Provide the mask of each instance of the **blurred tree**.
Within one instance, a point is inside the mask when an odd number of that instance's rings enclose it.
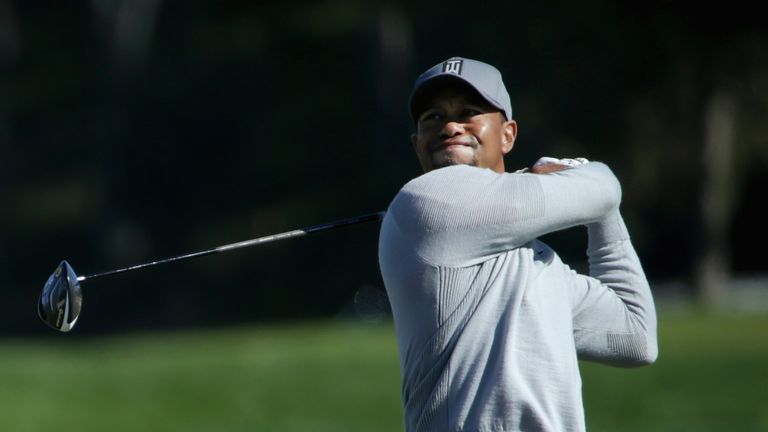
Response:
[[[749,113],[765,111],[768,99],[764,81],[768,70],[765,53],[767,48],[764,26],[750,10],[735,7],[693,15],[684,6],[664,3],[640,11],[630,10],[649,39],[646,46],[656,51],[655,55],[645,54],[659,63],[657,81],[649,80],[629,97],[628,124],[635,126],[628,130],[627,140],[633,149],[636,187],[645,197],[641,202],[652,207],[648,213],[651,219],[670,221],[653,227],[661,233],[648,248],[652,250],[677,249],[677,254],[660,255],[666,264],[654,260],[652,266],[689,267],[695,294],[704,305],[717,306],[729,284],[733,267],[730,250],[734,243],[748,239],[733,239],[734,215],[740,205],[757,205],[740,193],[749,177],[745,162],[764,153],[768,139],[768,129],[763,121],[751,118]],[[684,229],[673,233],[675,224]],[[661,215],[666,212],[673,215],[672,219]]]
[[[521,129],[509,168],[530,164],[541,155],[583,155],[608,162],[625,187],[624,211],[651,279],[689,278],[704,298],[716,299],[730,272],[766,271],[760,255],[749,253],[751,242],[768,242],[760,227],[768,215],[749,194],[763,193],[768,162],[768,39],[760,15],[746,8],[707,9],[695,14],[682,5],[659,0],[639,8],[610,1],[522,3],[492,1],[479,8],[452,1],[387,1],[374,6],[352,0],[290,3],[121,1],[95,0],[83,3],[0,1],[0,206],[2,270],[13,305],[0,327],[40,329],[30,311],[44,278],[63,254],[86,273],[384,208],[401,185],[420,173],[407,138],[412,129],[406,106],[413,78],[425,68],[455,54],[493,62],[504,72]],[[87,302],[83,329],[156,326],[334,315],[360,286],[380,285],[376,264],[375,227],[269,247],[271,248],[114,279]],[[550,239],[554,247],[577,268],[583,258],[583,232],[569,230]],[[119,303],[126,318],[118,323],[111,313]]]
[[[14,6],[10,0],[0,0],[0,67],[6,67],[14,62],[18,57],[20,49],[20,41],[18,20]]]
[[[716,90],[706,103],[703,119],[704,135],[703,139],[700,199],[702,228],[700,234],[703,240],[702,249],[695,267],[695,279],[700,298],[708,306],[717,306],[725,296],[723,292],[730,284],[731,270],[730,265],[729,234],[733,210],[734,190],[732,182],[735,171],[733,164],[733,153],[736,146],[734,132],[736,116],[736,108],[734,98],[728,90]]]

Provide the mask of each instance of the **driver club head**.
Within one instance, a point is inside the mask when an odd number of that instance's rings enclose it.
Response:
[[[48,279],[41,293],[38,304],[38,315],[49,327],[62,332],[68,332],[73,328],[80,314],[82,305],[82,294],[78,277],[66,260],[62,260],[55,270]]]

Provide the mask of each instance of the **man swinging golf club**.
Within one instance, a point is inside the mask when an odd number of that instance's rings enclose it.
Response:
[[[529,169],[507,174],[503,157],[513,148],[517,134],[510,99],[498,70],[484,62],[455,57],[433,66],[416,79],[409,106],[416,130],[410,139],[425,174],[407,183],[390,204],[380,231],[379,264],[393,310],[400,359],[405,431],[584,431],[585,427],[578,359],[620,366],[638,366],[653,363],[657,357],[656,316],[651,291],[619,210],[621,187],[606,164],[579,159],[543,158]],[[553,250],[536,237],[575,226],[587,226],[589,275],[579,274],[568,267]]]

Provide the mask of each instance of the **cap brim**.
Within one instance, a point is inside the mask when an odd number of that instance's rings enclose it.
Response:
[[[492,106],[498,109],[504,116],[504,108],[497,102],[477,89],[474,85],[460,76],[452,73],[444,73],[432,77],[419,84],[412,93],[409,99],[409,106],[412,120],[414,124],[418,124],[418,117],[423,113],[430,98],[434,93],[440,89],[451,86],[462,87],[469,89],[482,99]]]

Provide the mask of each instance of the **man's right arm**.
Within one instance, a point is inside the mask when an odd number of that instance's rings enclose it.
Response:
[[[489,257],[519,247],[544,234],[599,220],[618,206],[621,194],[618,182],[608,167],[597,161],[545,175],[509,173],[501,174],[489,170],[460,165],[438,169],[409,182],[395,199],[389,209],[401,230],[414,242],[415,250],[424,261],[437,265],[458,266],[471,265],[485,260]]]

